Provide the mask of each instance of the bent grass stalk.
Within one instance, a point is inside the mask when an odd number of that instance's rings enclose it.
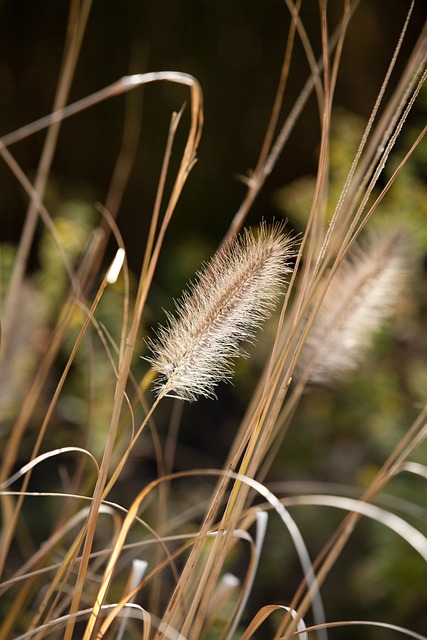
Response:
[[[69,358],[60,380],[57,386],[39,433],[38,440],[33,452],[33,456],[37,454],[54,409],[78,349],[89,325],[92,319],[96,309],[109,282],[108,280],[110,272],[110,269],[105,276],[97,293],[76,340]],[[3,537],[2,544],[2,565],[3,567],[14,532],[24,497],[25,492],[30,480],[31,473],[27,473],[23,483],[22,492],[18,499],[14,512],[8,524],[8,528]],[[69,554],[70,559],[74,557],[81,540],[78,536]],[[56,579],[52,582],[49,593],[53,593],[61,577],[61,570]],[[64,319],[72,312],[73,304],[64,310]],[[2,628],[0,638],[8,631],[7,626]],[[63,566],[65,570],[70,565],[67,560]],[[38,610],[43,611],[43,602]],[[67,326],[66,320],[61,326]],[[39,615],[39,614],[36,614],[36,621]]]
[[[38,217],[40,213],[40,203],[43,199],[60,129],[60,121],[49,126],[45,140],[34,183],[34,192],[38,198],[31,197],[13,271],[3,315],[3,333],[6,338],[5,345],[0,353],[0,363],[6,356],[9,335],[16,317],[19,292],[23,282],[28,259],[36,228]],[[53,110],[57,111],[64,107],[68,98],[87,23],[91,8],[92,0],[85,0],[77,12],[70,11],[68,30],[68,36],[64,50],[64,57],[54,100]],[[4,156],[6,143],[0,139],[0,153]]]
[[[81,595],[97,517],[97,513],[106,480],[106,476],[113,447],[130,364],[142,312],[165,233],[181,191],[195,160],[196,152],[201,133],[202,117],[202,97],[200,88],[196,80],[188,74],[176,72],[162,72],[158,73],[138,74],[123,78],[112,85],[67,107],[62,108],[32,124],[2,138],[0,150],[4,158],[11,164],[13,157],[6,155],[7,151],[6,146],[47,127],[55,126],[64,119],[113,96],[150,82],[165,81],[180,83],[190,87],[191,93],[191,119],[190,128],[181,163],[153,250],[148,244],[145,262],[147,272],[141,279],[133,322],[120,366],[113,413],[102,464],[96,487],[90,517],[89,515],[85,549],[72,602],[71,613],[76,612]],[[66,630],[65,638],[71,638],[73,621]],[[42,209],[39,196],[35,200],[38,210]],[[156,206],[160,206],[160,199]]]
[[[113,413],[102,464],[87,525],[87,531],[82,563],[80,567],[70,613],[76,613],[82,592],[90,553],[91,543],[95,530],[98,509],[104,488],[116,432],[133,350],[143,308],[165,233],[181,191],[195,160],[196,151],[201,134],[202,116],[202,97],[200,88],[196,80],[189,75],[177,72],[159,72],[161,73],[138,74],[124,78],[104,89],[67,107],[60,109],[32,124],[22,128],[13,134],[2,137],[0,151],[10,165],[13,157],[7,155],[6,146],[47,127],[53,126],[68,117],[115,95],[125,92],[148,82],[167,81],[180,83],[190,87],[192,96],[190,129],[179,169],[158,235],[156,244],[149,260],[144,263],[148,265],[146,277],[141,278],[135,314],[119,371],[118,383]],[[65,640],[71,638],[74,621],[71,621],[65,633]],[[9,545],[10,535],[7,536],[2,558],[5,559],[5,550]],[[36,201],[39,210],[42,205],[38,195]],[[152,252],[148,249],[147,256]]]
[[[202,98],[199,84],[188,74],[170,73],[152,74],[142,74],[123,79],[122,84],[126,87],[133,87],[148,82],[153,82],[158,80],[175,81],[190,86],[192,94],[190,130],[176,180],[167,206],[153,251],[149,261],[146,277],[141,276],[136,301],[135,309],[130,330],[119,366],[119,372],[115,394],[115,398],[109,431],[98,478],[88,519],[82,562],[81,562],[70,611],[71,615],[77,611],[81,597],[96,525],[98,509],[105,494],[105,489],[110,463],[115,441],[132,358],[142,314],[165,233],[181,191],[195,160],[195,156],[201,133],[202,116],[201,111]],[[71,640],[74,625],[72,622],[66,629],[64,640]],[[143,429],[158,402],[153,406],[143,423],[138,433]],[[96,621],[96,616],[92,614],[89,621],[88,626],[93,627]]]
[[[369,504],[380,492],[396,474],[400,469],[402,464],[421,442],[425,441],[427,434],[426,424],[427,414],[427,403],[403,438],[399,442],[377,474],[374,480],[361,497],[359,502]],[[362,516],[362,510],[356,510],[348,514],[313,562],[313,566],[316,571],[316,578],[319,586],[323,584]],[[298,619],[306,614],[311,604],[309,592],[302,596],[306,585],[302,582],[292,601],[291,606],[296,608],[299,614]],[[296,629],[297,620],[292,621],[289,626],[286,619],[278,630],[275,640],[282,636],[285,630],[284,640],[291,640]],[[424,550],[427,542],[424,536]]]
[[[421,134],[366,214],[365,209],[386,161],[424,82],[425,46],[420,45],[405,73],[405,82],[399,86],[389,103],[395,106],[389,125],[381,120],[374,132],[373,124],[399,52],[414,3],[410,7],[396,50],[346,181],[329,229],[325,230],[325,199],[328,188],[328,153],[332,99],[348,21],[357,3],[346,2],[337,35],[329,40],[325,2],[321,6],[323,60],[317,64],[306,46],[312,74],[304,98],[316,87],[323,123],[320,155],[314,200],[298,260],[304,255],[302,277],[297,284],[295,311],[288,324],[281,318],[272,352],[229,457],[232,470],[239,464],[239,475],[228,471],[221,472],[223,479],[209,506],[196,538],[156,565],[142,583],[124,597],[101,625],[101,617],[111,605],[105,602],[126,537],[144,499],[157,486],[179,475],[164,476],[143,488],[127,514],[107,562],[85,633],[85,640],[92,638],[99,622],[98,638],[107,632],[113,619],[138,589],[167,566],[169,561],[191,547],[189,556],[157,629],[156,638],[163,638],[176,621],[177,633],[198,639],[209,622],[209,601],[232,545],[230,541],[244,513],[244,503],[250,489],[264,494],[254,478],[264,457],[281,429],[284,434],[304,389],[305,381],[298,383],[284,405],[295,364],[303,354],[329,293],[347,254],[425,131]],[[246,309],[242,315],[251,318],[251,324],[225,330],[233,295],[209,299],[219,291],[212,286],[219,278],[206,267],[191,291],[178,304],[178,320],[171,320],[160,332],[152,362],[164,376],[158,385],[158,394],[132,438],[114,470],[111,463],[127,390],[136,336],[163,240],[177,201],[194,160],[202,126],[201,95],[197,82],[186,74],[166,73],[132,75],[3,138],[6,146],[101,101],[147,82],[168,80],[190,86],[192,95],[190,131],[172,192],[161,221],[160,212],[173,141],[180,114],[173,115],[136,296],[136,307],[129,332],[123,327],[118,368],[111,366],[116,379],[116,394],[102,462],[86,523],[65,554],[65,561],[54,576],[37,616],[58,591],[45,622],[53,627],[60,597],[66,590],[81,544],[85,542],[69,615],[57,619],[62,624],[68,620],[65,637],[72,639],[75,618],[85,612],[80,609],[85,586],[90,587],[89,561],[94,557],[92,544],[102,503],[116,482],[136,442],[163,397],[173,395],[192,401],[201,395],[214,396],[217,383],[231,376],[230,360],[240,354],[240,340],[254,337],[254,330],[266,316],[265,309]],[[258,163],[248,183],[248,193],[229,230],[228,238],[235,234],[276,160],[303,103],[299,99],[273,145],[272,141],[296,35],[305,33],[298,14],[300,4],[288,2],[292,17],[279,86]],[[313,565],[307,560],[304,583],[297,592],[290,607],[264,607],[242,634],[246,638],[275,610],[286,610],[286,619],[275,634],[290,639],[308,608],[317,602],[317,588],[306,591],[310,576],[319,569],[317,579],[322,585],[363,513],[350,513]],[[425,438],[425,409],[361,499],[370,502],[400,469],[410,453]],[[37,445],[38,447],[81,338],[80,333],[45,418]],[[50,223],[41,206],[42,182],[30,196],[32,205]],[[216,534],[206,564],[201,567],[205,540],[213,527]],[[27,422],[24,416],[9,441],[16,451]],[[219,524],[214,524],[230,480],[234,481]],[[209,295],[199,296],[199,285],[209,272]],[[14,160],[3,145],[0,150],[12,169]],[[317,605],[317,628],[322,627],[320,599]],[[221,338],[226,344],[225,352],[212,345]],[[195,312],[204,306],[205,324]],[[35,393],[25,405],[24,414],[37,397]],[[68,330],[64,321],[57,345]],[[10,451],[5,460],[13,467],[14,457]],[[246,244],[253,246],[253,237],[246,232]],[[45,159],[43,172],[49,173],[49,162]],[[14,171],[22,185],[26,177]],[[334,47],[337,51],[332,64],[330,58]],[[217,329],[213,337],[208,332],[214,325]],[[21,600],[16,598],[14,616]],[[143,389],[150,372],[138,388]],[[230,271],[237,271],[238,258]],[[237,277],[233,291],[240,289]],[[269,235],[264,225],[261,234]],[[131,414],[135,405],[129,400]],[[24,589],[19,596],[25,602]],[[188,331],[188,321],[195,322]],[[85,320],[93,316],[94,307]],[[13,517],[19,513],[20,501]]]

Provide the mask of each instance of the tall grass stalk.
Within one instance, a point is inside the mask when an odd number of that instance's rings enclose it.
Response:
[[[4,422],[0,488],[2,515],[0,554],[0,640],[46,637],[91,640],[103,638],[243,639],[271,637],[277,640],[328,638],[328,629],[343,624],[398,629],[412,637],[425,637],[390,620],[336,622],[328,619],[327,587],[358,525],[368,518],[399,536],[419,554],[420,571],[426,570],[427,534],[425,527],[376,503],[406,473],[426,478],[425,465],[411,458],[421,456],[426,434],[427,402],[420,397],[417,416],[411,405],[399,432],[369,480],[353,489],[357,496],[272,493],[268,486],[269,473],[288,459],[285,445],[312,390],[341,388],[346,394],[346,379],[360,375],[360,364],[379,329],[407,302],[411,278],[416,271],[411,236],[403,221],[370,229],[392,187],[398,185],[423,141],[426,128],[404,141],[408,119],[422,92],[427,74],[427,26],[423,27],[409,54],[403,54],[415,4],[411,3],[383,81],[336,197],[332,166],[335,94],[348,33],[360,2],[344,1],[338,25],[331,31],[327,2],[319,2],[319,54],[315,53],[301,16],[303,2],[287,2],[290,20],[277,91],[255,169],[243,179],[248,189],[218,248],[167,317],[167,324],[139,340],[152,310],[148,302],[155,291],[159,261],[172,218],[197,158],[203,123],[203,93],[197,79],[183,72],[132,73],[75,103],[67,104],[91,8],[91,1],[71,2],[63,59],[51,113],[2,137],[0,155],[28,197],[27,215],[9,279],[2,315],[1,376],[16,370],[20,354],[13,337],[19,322],[22,287],[29,281],[28,262],[39,222],[53,239],[67,282],[53,317],[48,340],[29,379],[22,382],[28,389],[12,420]],[[128,102],[122,144],[104,204],[97,204],[99,219],[76,260],[45,200],[63,120],[124,94]],[[138,276],[131,275],[117,217],[135,161],[141,126],[141,102],[133,90],[154,82],[185,86],[189,92],[189,105],[172,114]],[[312,92],[316,94],[320,124],[317,172],[302,234],[293,236],[290,225],[262,220],[257,228],[240,229],[275,166]],[[182,400],[214,402],[234,375],[233,364],[269,318],[263,339],[247,348],[263,357],[257,374],[250,361],[242,370],[251,371],[252,391],[242,384],[244,409],[221,468],[210,468],[193,461],[189,469],[181,469],[179,425],[188,421],[195,404],[182,412]],[[252,602],[253,587],[270,560],[262,560],[271,511],[280,522],[286,542],[299,562],[298,580],[290,576],[293,592],[286,602],[280,592],[268,604]],[[89,433],[68,442],[67,431],[50,434],[68,394],[77,408],[87,401]],[[47,135],[33,182],[10,151],[14,144],[44,130]],[[299,97],[289,106],[285,94],[299,37],[311,71]],[[29,490],[49,464],[72,454],[77,461],[73,473],[64,472],[60,489]],[[135,471],[136,461],[147,444],[149,426],[158,476],[144,481]],[[40,540],[25,521],[31,499],[46,507],[48,535]],[[311,536],[297,516],[300,508],[324,510],[318,536]],[[81,371],[83,361],[89,392],[81,399],[73,386],[73,370]],[[119,299],[110,327],[100,316],[117,291]],[[105,253],[111,236],[119,250],[113,267],[105,267]],[[106,403],[108,416],[104,430],[89,427]],[[327,507],[343,510],[346,515],[338,524],[329,523]],[[173,404],[167,440],[160,425]],[[237,578],[236,557],[244,558],[247,548],[249,559]],[[393,78],[402,55],[408,55],[399,81]],[[122,500],[121,491],[136,480],[128,496]],[[282,561],[278,545],[273,563]],[[242,372],[233,381],[239,388]]]

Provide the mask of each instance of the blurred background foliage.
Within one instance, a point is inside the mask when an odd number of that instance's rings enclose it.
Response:
[[[283,4],[274,0],[158,2],[120,2],[95,0],[69,101],[83,97],[132,71],[178,70],[193,74],[202,84],[205,103],[205,123],[198,161],[185,188],[166,239],[136,352],[145,355],[144,340],[154,324],[164,321],[162,307],[170,309],[186,282],[215,249],[246,193],[239,177],[256,163],[279,77],[289,19]],[[319,491],[357,495],[353,487],[365,487],[417,414],[427,389],[426,284],[423,261],[427,253],[427,147],[420,146],[379,208],[377,216],[406,221],[414,239],[414,277],[398,316],[377,336],[368,361],[339,388],[313,388],[307,392],[267,479],[284,492]],[[421,630],[427,628],[426,566],[395,535],[373,522],[362,522],[324,588],[328,619],[367,618],[389,620]],[[121,96],[63,122],[46,199],[60,237],[76,265],[99,215],[94,203],[104,202],[120,144],[126,103]],[[0,5],[0,123],[1,135],[50,112],[65,38],[68,3],[37,0],[1,0]],[[407,2],[361,1],[347,36],[336,94],[331,152],[330,212],[334,208],[403,24]],[[60,255],[49,234],[40,227],[21,301],[21,317],[14,334],[15,369],[0,377],[0,437],[5,439],[54,325],[69,284]],[[133,172],[118,219],[128,254],[132,294],[140,267],[172,109],[177,111],[188,96],[184,90],[167,84],[144,88],[141,139]],[[234,384],[220,387],[218,402],[202,400],[184,409],[174,468],[221,467],[263,363],[273,329],[268,323],[249,359],[238,361]],[[79,351],[47,436],[45,447],[86,446],[98,457],[101,452],[111,410],[114,385],[110,364],[95,328]],[[285,217],[296,233],[304,229],[311,203],[315,177],[320,126],[314,98],[306,108],[276,168],[251,211],[248,223]],[[265,554],[250,606],[255,610],[268,602],[289,602],[300,577],[296,559],[282,528],[272,517]],[[4,297],[26,209],[26,198],[4,164],[0,166],[1,297]],[[406,474],[394,480],[395,500],[383,495],[384,506],[426,530],[425,482]],[[125,506],[148,479],[157,473],[150,433],[144,435],[116,491]],[[329,509],[300,507],[293,511],[313,556],[343,516]],[[104,294],[96,319],[108,330],[113,350],[122,328],[124,277]],[[386,170],[389,177],[425,120],[427,95],[424,91]],[[287,115],[309,72],[301,46],[297,42],[282,114]],[[45,135],[41,132],[11,148],[29,177],[34,175]],[[405,57],[427,16],[423,1],[417,3],[391,87],[397,82]],[[24,464],[57,379],[53,373],[45,394],[46,406],[37,407],[18,462]],[[302,2],[302,19],[318,54],[320,33],[317,2]],[[176,514],[200,491],[199,502],[210,493],[209,485],[204,479],[196,489],[193,480],[176,488]],[[34,476],[32,487],[59,487],[64,479],[55,461]],[[28,528],[42,541],[48,523],[41,511],[27,507]],[[58,377],[84,319],[84,308],[76,317],[56,370]],[[172,401],[166,401],[155,416],[162,445],[165,441]],[[137,383],[147,370],[147,363],[137,357],[133,367]],[[331,26],[336,25],[343,3],[330,2]],[[360,632],[336,630],[333,638],[361,638]],[[363,630],[363,638],[390,638],[385,632]],[[414,459],[427,465],[426,446],[418,450]],[[189,123],[184,113],[182,129]]]

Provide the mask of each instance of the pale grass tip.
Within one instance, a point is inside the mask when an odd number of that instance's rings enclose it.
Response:
[[[297,367],[298,379],[303,376],[313,383],[327,384],[339,381],[358,366],[372,342],[373,336],[395,312],[406,288],[413,261],[410,256],[409,247],[409,237],[405,229],[399,228],[390,231],[371,233],[353,249],[350,255],[338,268],[330,283],[317,314],[300,356]]]
[[[125,252],[123,248],[119,248],[116,253],[115,258],[114,258],[108,271],[106,279],[108,284],[114,284],[117,280],[123,265],[125,257]]]
[[[283,224],[266,225],[262,222],[256,234],[247,229],[218,250],[209,262],[196,275],[196,279],[175,303],[177,316],[167,313],[167,325],[159,327],[156,339],[148,341],[152,355],[148,360],[160,375],[155,382],[155,392],[191,401],[201,396],[216,397],[214,390],[219,382],[230,380],[233,373],[232,359],[246,354],[240,349],[240,342],[253,341],[257,329],[271,313],[286,284],[286,276],[291,271],[290,260],[293,256],[293,240],[283,233]]]

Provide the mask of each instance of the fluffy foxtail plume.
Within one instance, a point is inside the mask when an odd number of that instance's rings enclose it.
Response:
[[[158,329],[156,340],[150,341],[149,346],[153,354],[148,360],[160,375],[155,384],[156,391],[193,402],[200,395],[215,397],[214,389],[220,381],[230,379],[233,373],[232,360],[243,354],[240,343],[254,338],[256,330],[269,315],[285,285],[285,277],[290,271],[289,260],[292,255],[292,240],[283,234],[283,225],[266,226],[262,224],[256,237],[248,230],[219,250],[202,270],[196,274],[196,280],[176,303],[177,315],[167,314],[168,324]]]
[[[394,311],[408,278],[408,237],[401,229],[381,236],[373,235],[353,251],[351,256],[340,265],[327,291],[302,351],[297,368],[298,378],[310,367],[309,381],[316,383],[326,383],[338,381],[359,364],[371,342],[373,335]]]

